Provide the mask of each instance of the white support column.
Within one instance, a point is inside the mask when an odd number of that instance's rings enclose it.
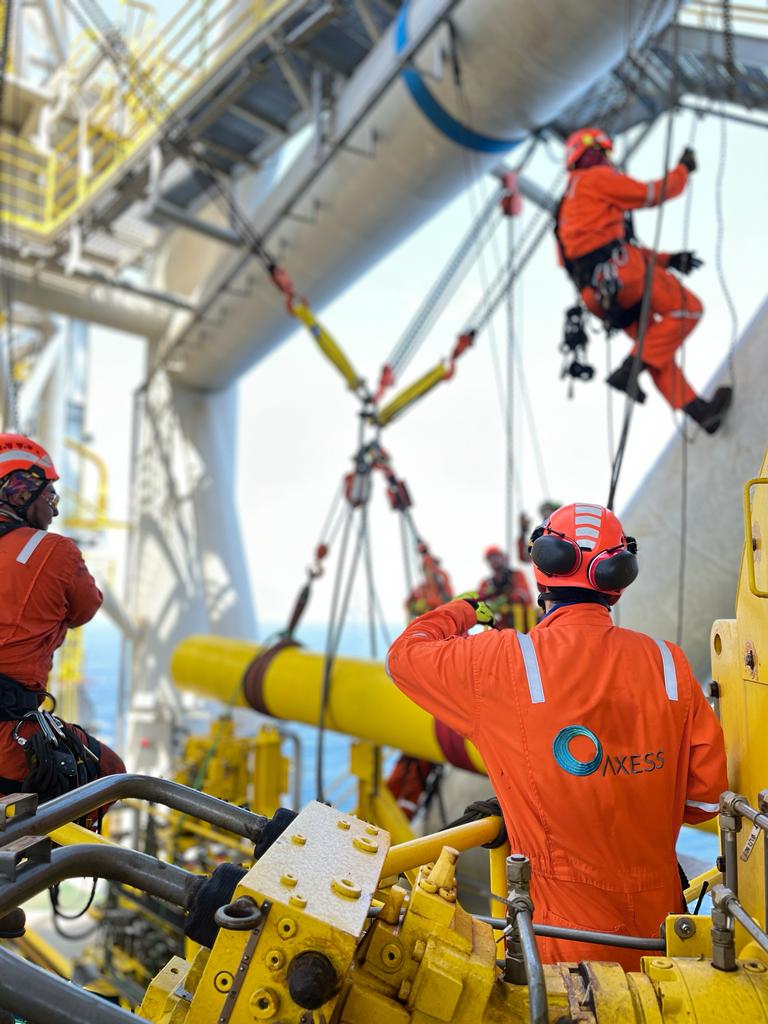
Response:
[[[255,618],[235,504],[236,387],[217,392],[194,391],[173,384],[166,375],[158,373],[142,397],[134,487],[135,510],[132,517],[137,526],[129,585],[129,608],[139,631],[134,645],[132,701],[126,750],[132,770],[162,773],[169,770],[174,727],[178,726],[181,700],[170,684],[168,668],[172,652],[181,637],[200,631],[242,637],[255,636]]]

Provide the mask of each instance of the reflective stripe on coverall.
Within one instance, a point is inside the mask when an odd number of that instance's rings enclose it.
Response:
[[[558,236],[566,258],[571,261],[625,236],[624,212],[658,205],[662,199],[663,179],[647,183],[635,180],[606,164],[572,172],[560,210],[558,222]],[[674,361],[676,351],[698,323],[703,311],[702,302],[667,270],[669,254],[659,253],[655,260],[650,301],[651,309],[643,347],[642,361],[648,364],[655,385],[673,408],[681,408],[695,398],[696,394]],[[622,308],[629,308],[642,301],[649,250],[633,245],[625,245],[615,266],[621,286],[616,299]],[[671,199],[683,192],[689,171],[681,164],[667,174],[664,200]],[[581,288],[581,296],[592,313],[600,317],[602,312],[593,287]],[[635,323],[625,331],[636,341],[639,323]]]
[[[102,595],[88,569],[76,544],[69,538],[28,527],[21,527],[0,538],[0,674],[7,676],[34,692],[43,693],[52,664],[54,652],[63,642],[68,629],[82,625],[91,620],[102,604]],[[0,780],[7,780],[0,788],[9,790],[8,780],[22,780],[29,770],[22,748],[12,738],[15,721],[0,721]],[[100,768],[105,775],[125,771],[122,759],[105,744],[101,744]],[[19,732],[22,737],[29,736],[36,727],[25,724]]]
[[[395,684],[422,707],[471,740],[481,754],[504,814],[512,851],[524,853],[531,861],[535,922],[655,938],[667,913],[681,911],[681,893],[674,846],[682,822],[698,823],[717,813],[719,795],[727,786],[725,752],[720,728],[680,648],[613,625],[607,608],[597,604],[566,605],[549,614],[527,637],[510,630],[491,630],[476,636],[460,636],[476,622],[469,603],[458,600],[416,619],[392,645],[387,668]],[[560,940],[538,939],[545,962],[609,959],[637,971],[640,954],[630,950]]]

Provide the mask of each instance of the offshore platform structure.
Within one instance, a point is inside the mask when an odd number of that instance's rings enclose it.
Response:
[[[123,603],[110,594],[109,609],[131,643],[132,674],[129,748],[138,766],[167,771],[180,698],[170,683],[168,665],[177,643],[191,633],[253,638],[255,622],[235,505],[236,385],[239,374],[285,337],[292,326],[279,285],[285,270],[317,308],[466,184],[464,152],[471,151],[475,173],[498,171],[502,156],[534,132],[560,140],[578,123],[597,121],[610,130],[652,125],[669,104],[675,76],[687,103],[728,100],[759,121],[768,108],[767,43],[762,37],[707,27],[718,5],[704,3],[685,6],[672,32],[673,2],[574,4],[557,0],[513,10],[505,0],[409,0],[401,5],[387,0],[204,0],[182,5],[162,28],[144,2],[128,2],[115,23],[96,0],[3,4],[4,64],[0,156],[6,319],[3,335],[3,422],[35,433],[59,455],[70,409],[83,380],[65,370],[87,351],[86,321],[147,338],[146,381],[135,397],[133,489],[128,592]],[[757,458],[755,444],[744,437],[722,468],[723,488],[743,477]],[[50,334],[50,313],[71,319],[68,335]],[[534,201],[546,201],[536,183],[521,179],[520,190]],[[30,342],[20,333],[31,317],[36,334]]]
[[[286,336],[292,324],[259,252],[285,269],[318,307],[404,234],[422,222],[465,183],[463,153],[470,150],[477,174],[498,168],[503,155],[534,130],[561,139],[576,123],[601,122],[610,130],[652,124],[669,103],[669,77],[680,75],[687,102],[728,99],[759,115],[768,108],[766,40],[738,32],[725,47],[721,31],[705,27],[713,4],[685,7],[674,45],[669,24],[675,4],[621,5],[599,2],[578,7],[560,0],[513,11],[503,0],[477,5],[464,0],[337,0],[214,0],[184,4],[161,29],[148,5],[132,0],[114,25],[95,0],[3,4],[4,65],[0,154],[6,321],[3,334],[4,423],[36,433],[61,462],[63,437],[84,441],[65,409],[76,409],[87,352],[87,322],[102,324],[147,338],[147,381],[135,398],[133,502],[128,594],[122,604],[110,595],[109,608],[133,645],[131,736],[141,764],[167,769],[171,725],[179,705],[166,668],[176,643],[191,632],[253,637],[255,624],[233,496],[237,375]],[[742,476],[756,454],[747,443],[723,473]],[[541,188],[522,179],[522,193],[541,201]],[[68,331],[54,331],[51,313],[71,319]]]

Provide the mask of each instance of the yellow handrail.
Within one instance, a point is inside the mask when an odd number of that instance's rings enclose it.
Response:
[[[10,174],[17,167],[35,174],[37,181],[26,178],[12,181],[40,206],[30,203],[28,198],[5,194],[0,219],[35,235],[49,235],[59,230],[93,195],[119,173],[127,160],[161,128],[164,120],[251,35],[275,16],[290,0],[199,0],[183,5],[154,36],[127,40],[127,89],[119,88],[115,72],[109,65],[96,70],[103,91],[88,115],[88,126],[76,125],[55,143],[52,153],[37,148],[28,140],[0,130],[0,167]],[[100,43],[93,32],[85,32],[75,41],[68,64],[70,75],[77,78]],[[80,157],[83,144],[89,151],[85,160]]]

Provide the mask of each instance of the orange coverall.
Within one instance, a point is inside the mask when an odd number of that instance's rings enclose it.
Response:
[[[101,605],[103,598],[76,545],[71,539],[28,527],[21,527],[0,538],[0,674],[9,677],[32,691],[44,693],[55,650],[61,645],[69,628],[78,627],[91,620]],[[23,750],[12,738],[15,721],[0,721],[0,792],[13,792],[12,781],[22,781],[29,771]],[[104,775],[125,771],[125,766],[117,754],[104,744],[100,744],[100,766]],[[29,736],[36,727],[25,723],[19,733],[24,737]],[[78,729],[79,738],[84,742],[85,733]]]
[[[388,671],[396,685],[419,705],[471,740],[479,750],[502,808],[512,851],[524,853],[531,860],[534,921],[564,927],[655,937],[666,915],[683,907],[674,846],[682,823],[698,823],[717,813],[719,794],[728,787],[722,732],[680,648],[613,625],[608,609],[598,604],[575,604],[554,610],[527,635],[507,630],[460,636],[475,624],[475,612],[466,601],[454,601],[413,621],[389,649]],[[639,951],[541,937],[538,944],[545,962],[604,959],[621,963],[627,969],[638,970]]]
[[[621,173],[608,163],[571,172],[558,217],[558,237],[567,261],[575,260],[614,241],[622,241],[625,233],[624,211],[659,205],[662,199],[663,179],[648,183],[638,181]],[[646,363],[656,386],[673,408],[681,408],[694,399],[696,394],[674,361],[676,351],[696,325],[703,312],[703,306],[698,297],[684,287],[678,278],[664,269],[668,265],[669,253],[658,253],[652,275],[651,310],[643,346],[642,361]],[[616,299],[622,308],[628,308],[642,301],[649,250],[633,245],[624,245],[615,264],[621,288]],[[679,163],[666,177],[665,200],[677,196],[684,190],[688,177],[688,169]],[[593,287],[581,287],[581,296],[592,313],[601,317],[602,312]],[[637,338],[639,323],[635,322],[624,330],[633,340]]]

